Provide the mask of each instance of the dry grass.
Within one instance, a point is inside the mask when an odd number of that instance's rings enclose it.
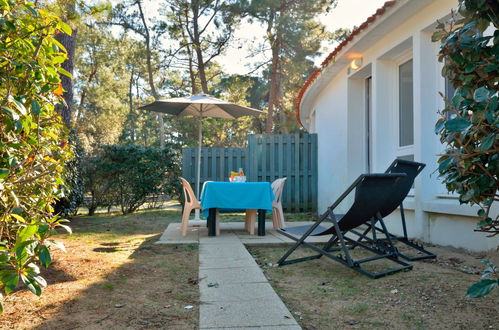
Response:
[[[437,260],[413,262],[414,270],[373,280],[326,258],[278,267],[274,265],[287,249],[286,247],[261,247],[250,249],[269,279],[274,288],[304,329],[368,329],[372,328],[391,329],[499,329],[498,289],[486,298],[478,299],[463,298],[467,287],[477,280],[482,269],[480,262],[481,256],[474,256],[452,248],[430,247],[438,256]],[[310,251],[301,249],[294,256],[311,255]],[[495,252],[493,258],[499,259]]]
[[[198,273],[198,259],[197,246],[166,246],[154,244],[169,222],[179,220],[180,211],[142,211],[136,214],[126,216],[116,215],[99,215],[92,217],[78,217],[72,220],[73,235],[59,235],[55,239],[64,242],[68,253],[54,251],[54,263],[44,272],[49,284],[40,298],[25,290],[21,290],[6,298],[4,315],[0,318],[0,328],[5,329],[127,329],[152,329],[161,328],[192,329],[198,327],[199,296],[197,283]],[[189,305],[193,305],[193,309],[184,309]]]

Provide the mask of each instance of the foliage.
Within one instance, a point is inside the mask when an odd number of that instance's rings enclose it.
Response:
[[[102,169],[103,158],[98,156],[90,156],[84,158],[82,164],[82,174],[84,181],[84,192],[89,193],[91,198],[86,204],[88,211],[88,215],[93,215],[98,207],[103,206],[108,207],[112,205],[111,190],[112,182],[107,175]]]
[[[117,143],[122,132],[128,111],[128,98],[130,73],[128,65],[129,57],[141,55],[135,52],[137,46],[127,38],[116,39],[103,28],[82,26],[78,35],[76,54],[76,68],[79,79],[75,82],[75,86],[80,92],[76,101],[77,105],[74,126],[78,130],[78,134],[85,152],[90,154],[96,150],[102,145],[109,145]]]
[[[58,216],[53,216],[52,205],[56,198],[62,196],[64,164],[71,159],[71,149],[67,147],[67,132],[54,106],[63,100],[59,74],[68,74],[61,68],[61,64],[66,58],[65,49],[53,38],[56,33],[71,33],[71,29],[56,16],[45,10],[39,9],[30,1],[12,0],[0,2],[0,56],[2,64],[0,68],[0,93],[1,97],[0,114],[0,290],[7,295],[17,288],[20,283],[39,296],[47,282],[39,275],[39,266],[48,267],[51,262],[49,249],[51,245],[62,246],[48,239],[59,225],[69,230]]]
[[[492,0],[483,0],[475,1],[461,0],[457,9],[459,16],[453,14],[446,25],[440,22],[432,39],[441,43],[439,59],[444,65],[442,73],[457,90],[450,100],[446,100],[446,106],[442,112],[435,129],[440,136],[441,142],[446,144],[446,149],[439,159],[439,173],[449,191],[459,193],[459,203],[476,204],[481,207],[477,215],[483,219],[478,224],[478,231],[488,232],[493,236],[499,234],[499,214],[494,217],[489,213],[493,203],[498,200],[499,176],[499,64],[496,60],[499,56],[499,2]],[[487,294],[498,284],[491,279],[483,279],[468,289],[468,297],[479,297]]]
[[[325,26],[317,19],[318,15],[328,11],[336,5],[337,0],[304,1],[284,0],[253,0],[249,5],[247,10],[251,18],[261,23],[266,28],[266,47],[260,47],[264,49],[270,47],[271,51],[271,62],[263,75],[269,82],[269,94],[266,133],[274,132],[287,133],[298,128],[294,119],[294,103],[297,92],[307,77],[314,68],[313,58],[319,54],[322,40],[333,38],[337,35],[331,35],[325,30]],[[341,37],[341,33],[336,36]]]
[[[466,297],[473,298],[477,298],[485,296],[491,292],[494,288],[499,287],[499,273],[496,266],[487,260],[485,258],[482,262],[486,267],[481,277],[480,281],[474,284],[468,289]],[[495,279],[490,278],[495,275]]]
[[[161,193],[169,195],[173,198],[178,197],[180,190],[178,179],[180,172],[180,160],[178,148],[172,145],[168,145],[164,148],[145,147],[133,145],[104,146],[97,157],[87,161],[87,187],[92,195],[92,205],[101,206],[120,205],[123,214],[132,213],[145,203],[148,196]]]
[[[448,190],[460,194],[460,203],[479,204],[482,208],[478,214],[484,219],[479,225],[482,230],[494,233],[499,233],[498,218],[492,219],[489,213],[493,202],[497,200],[499,164],[499,65],[497,61],[499,53],[499,22],[497,18],[499,14],[499,4],[494,1],[466,1],[462,0],[457,10],[462,17],[458,18],[454,15],[446,25],[441,24],[432,39],[441,41],[439,60],[444,62],[443,74],[457,90],[451,100],[446,100],[446,105],[436,125],[436,131],[440,136],[441,141],[448,146],[439,160],[439,172]],[[495,28],[491,36],[486,31],[491,25]]]
[[[71,129],[68,142],[68,148],[71,148],[74,156],[72,159],[65,164],[65,169],[64,178],[65,184],[60,188],[63,190],[64,196],[58,199],[54,206],[54,212],[62,217],[67,217],[71,215],[75,215],[84,198],[84,189],[82,173],[82,160],[84,157],[84,151],[79,141],[78,136],[75,131]]]

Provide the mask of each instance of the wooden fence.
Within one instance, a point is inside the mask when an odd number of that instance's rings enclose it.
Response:
[[[271,182],[279,177],[287,177],[283,195],[283,206],[286,212],[293,212],[316,211],[317,203],[317,134],[288,134],[286,135],[249,135],[247,148],[202,148],[201,155],[201,173],[200,178],[201,184],[206,181],[228,181],[229,171],[236,171],[242,167],[248,180],[252,182],[263,181]],[[183,148],[183,175],[192,185],[195,191],[197,148]]]

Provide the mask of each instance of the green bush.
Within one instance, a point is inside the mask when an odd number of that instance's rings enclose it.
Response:
[[[145,203],[148,197],[152,195],[165,194],[175,198],[179,195],[180,187],[178,178],[180,174],[180,154],[178,148],[168,145],[162,149],[151,147],[144,147],[132,145],[118,145],[114,146],[104,146],[96,157],[87,159],[85,163],[85,185],[92,198],[89,208],[90,213],[94,212],[97,206],[119,205],[123,214],[132,213]]]
[[[64,176],[65,186],[62,186],[64,196],[57,200],[54,206],[54,213],[62,217],[68,217],[76,214],[80,205],[82,204],[84,196],[84,186],[82,174],[82,162],[84,158],[84,152],[77,135],[75,131],[72,128],[69,137],[69,143],[68,147],[71,148],[74,156],[70,161],[65,164],[65,171]]]
[[[39,264],[46,268],[51,262],[50,250],[51,245],[63,246],[49,238],[58,226],[66,227],[58,217],[54,217],[52,206],[57,197],[61,196],[63,183],[64,164],[71,159],[71,150],[67,146],[67,131],[55,109],[55,105],[62,101],[62,90],[58,73],[67,74],[59,65],[66,59],[65,49],[53,38],[55,34],[63,31],[71,34],[71,29],[56,16],[35,6],[32,2],[19,0],[0,0],[0,95],[1,99],[0,108],[0,303],[2,299],[2,293],[7,295],[23,285],[39,296],[46,282],[39,274]]]
[[[439,172],[448,190],[459,194],[459,202],[481,206],[478,215],[481,219],[477,230],[489,233],[493,236],[499,234],[499,215],[492,216],[490,212],[492,204],[498,200],[499,176],[499,21],[499,2],[495,0],[460,0],[457,11],[445,24],[440,22],[432,39],[441,43],[439,60],[444,63],[442,75],[448,79],[457,90],[450,100],[445,100],[446,104],[436,125],[436,131],[442,143],[446,144],[446,148],[439,160]],[[499,275],[488,270],[486,278],[469,289],[468,297],[477,297],[485,295],[495,286],[499,285],[499,279],[492,279],[490,275]],[[487,35],[488,31],[492,31],[492,35]]]

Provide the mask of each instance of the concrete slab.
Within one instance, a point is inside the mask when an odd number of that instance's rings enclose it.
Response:
[[[256,265],[251,266],[236,268],[228,268],[221,271],[218,269],[199,269],[199,287],[206,286],[210,283],[218,283],[219,285],[223,285],[241,283],[267,283],[267,280],[260,268]]]
[[[224,328],[265,327],[275,327],[280,326],[297,327],[298,325],[293,317],[281,300],[270,299],[272,300],[256,300],[237,302],[221,302],[202,304],[200,307],[200,328]]]
[[[210,302],[246,302],[250,303],[256,300],[262,300],[271,301],[273,300],[280,301],[280,299],[274,291],[269,283],[237,283],[233,284],[220,284],[217,286],[200,285],[200,295],[201,293],[203,303]]]
[[[190,244],[199,242],[199,231],[203,228],[198,226],[188,227],[187,236],[182,236],[180,228],[180,223],[170,223],[156,244]]]
[[[235,259],[229,258],[225,259],[207,258],[209,259],[199,260],[199,269],[220,269],[222,270],[228,268],[239,268],[250,267],[255,265],[255,260],[246,258]]]
[[[199,256],[200,260],[208,258],[227,259],[238,259],[252,257],[244,246],[240,242],[234,243],[230,242],[226,244],[202,244],[199,248]]]

